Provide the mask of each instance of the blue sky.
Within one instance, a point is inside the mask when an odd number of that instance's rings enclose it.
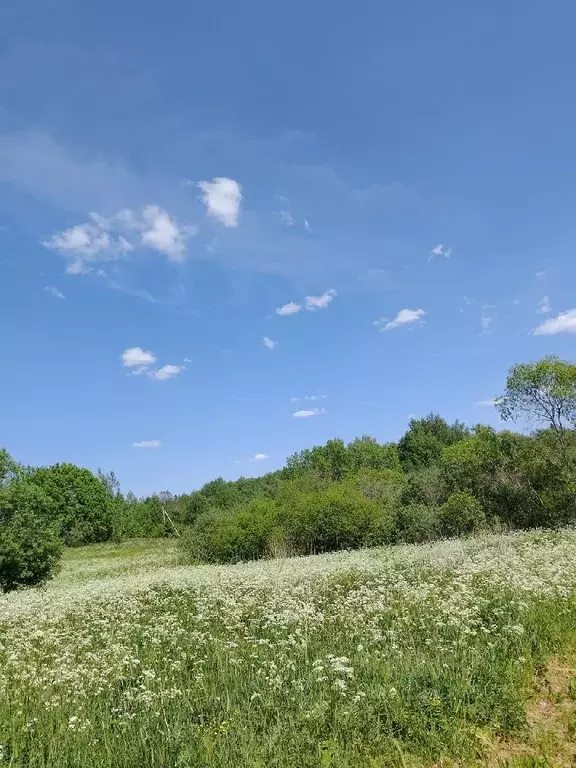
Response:
[[[410,417],[436,410],[450,419],[500,424],[488,401],[501,391],[510,364],[554,353],[571,359],[576,328],[575,272],[576,144],[574,4],[569,2],[438,2],[272,3],[256,0],[201,5],[180,0],[85,3],[74,0],[9,0],[0,6],[0,308],[3,332],[1,443],[26,464],[64,461],[115,470],[126,490],[187,492],[217,475],[231,478],[273,470],[293,451],[338,436],[349,439],[367,432],[385,441],[399,438]]]

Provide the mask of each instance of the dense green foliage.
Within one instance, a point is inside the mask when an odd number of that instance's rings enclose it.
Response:
[[[45,583],[57,569],[62,549],[56,527],[49,520],[50,500],[35,484],[16,479],[3,486],[0,492],[0,590],[9,591],[21,586],[30,586]]]
[[[113,520],[112,516],[113,508],[111,495],[105,484],[87,469],[67,463],[33,469],[29,474],[29,481],[43,490],[50,500],[50,514],[53,519],[58,521],[62,538],[65,543],[72,546],[108,540],[112,532]]]

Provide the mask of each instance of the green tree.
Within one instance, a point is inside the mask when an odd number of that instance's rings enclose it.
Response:
[[[13,459],[6,449],[2,448],[0,450],[0,488],[13,480],[16,476],[22,472],[21,466]]]
[[[357,472],[364,469],[385,470],[392,470],[401,471],[401,465],[397,446],[394,444],[379,444],[376,439],[365,434],[362,438],[357,438],[348,444],[347,448],[350,471]]]
[[[59,521],[61,537],[66,544],[73,546],[108,540],[112,534],[114,503],[109,488],[100,479],[87,469],[67,463],[34,469],[30,473],[30,480],[46,493],[50,501],[52,519]]]
[[[51,578],[56,571],[61,557],[62,544],[58,536],[57,526],[50,522],[51,505],[47,496],[36,486],[25,479],[16,479],[0,489],[0,588],[4,591],[10,591],[22,586],[30,586],[41,585]]]
[[[473,495],[480,503],[491,522],[497,517],[509,526],[520,528],[562,525],[574,519],[575,510],[574,495],[569,492],[570,478],[540,438],[516,434],[507,430],[500,432],[488,427],[478,426],[470,437],[445,449],[443,453],[442,466],[450,492],[464,491]]]
[[[503,420],[515,420],[522,418],[533,424],[544,424],[552,429],[556,437],[564,459],[567,459],[565,430],[569,426],[573,428],[576,424],[576,364],[564,361],[555,356],[548,356],[536,362],[517,364],[510,369],[507,379],[505,392],[496,402],[496,406]]]
[[[468,435],[469,431],[465,425],[458,421],[451,424],[437,414],[431,413],[423,419],[411,419],[408,430],[399,442],[398,447],[400,459],[405,470],[410,471],[422,469],[439,463],[443,449],[447,446],[457,443]]]

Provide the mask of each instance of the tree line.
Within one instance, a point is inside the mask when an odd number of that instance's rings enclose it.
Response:
[[[281,555],[297,555],[404,542],[415,543],[485,531],[561,526],[576,522],[576,365],[551,356],[537,362],[516,365],[510,370],[504,394],[494,402],[504,420],[525,419],[534,426],[530,435],[478,425],[471,428],[458,421],[451,424],[437,414],[412,419],[406,432],[397,443],[381,443],[367,435],[346,443],[338,438],[290,456],[283,468],[260,477],[226,481],[219,477],[193,493],[176,496],[166,492],[139,499],[132,494],[122,494],[115,473],[96,473],[69,463],[37,468],[20,466],[4,450],[0,451],[0,587],[5,590],[45,582],[57,569],[63,546],[76,546],[125,538],[179,536],[184,554],[196,562],[230,562]]]

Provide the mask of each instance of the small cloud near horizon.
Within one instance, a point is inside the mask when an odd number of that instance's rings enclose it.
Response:
[[[146,441],[134,442],[132,443],[133,447],[138,448],[158,448],[162,444],[160,440],[144,440]]]
[[[424,309],[418,309],[414,310],[405,308],[399,311],[394,319],[390,321],[386,317],[373,322],[375,326],[377,326],[380,331],[388,331],[393,330],[399,327],[417,322],[423,318],[425,314]]]

